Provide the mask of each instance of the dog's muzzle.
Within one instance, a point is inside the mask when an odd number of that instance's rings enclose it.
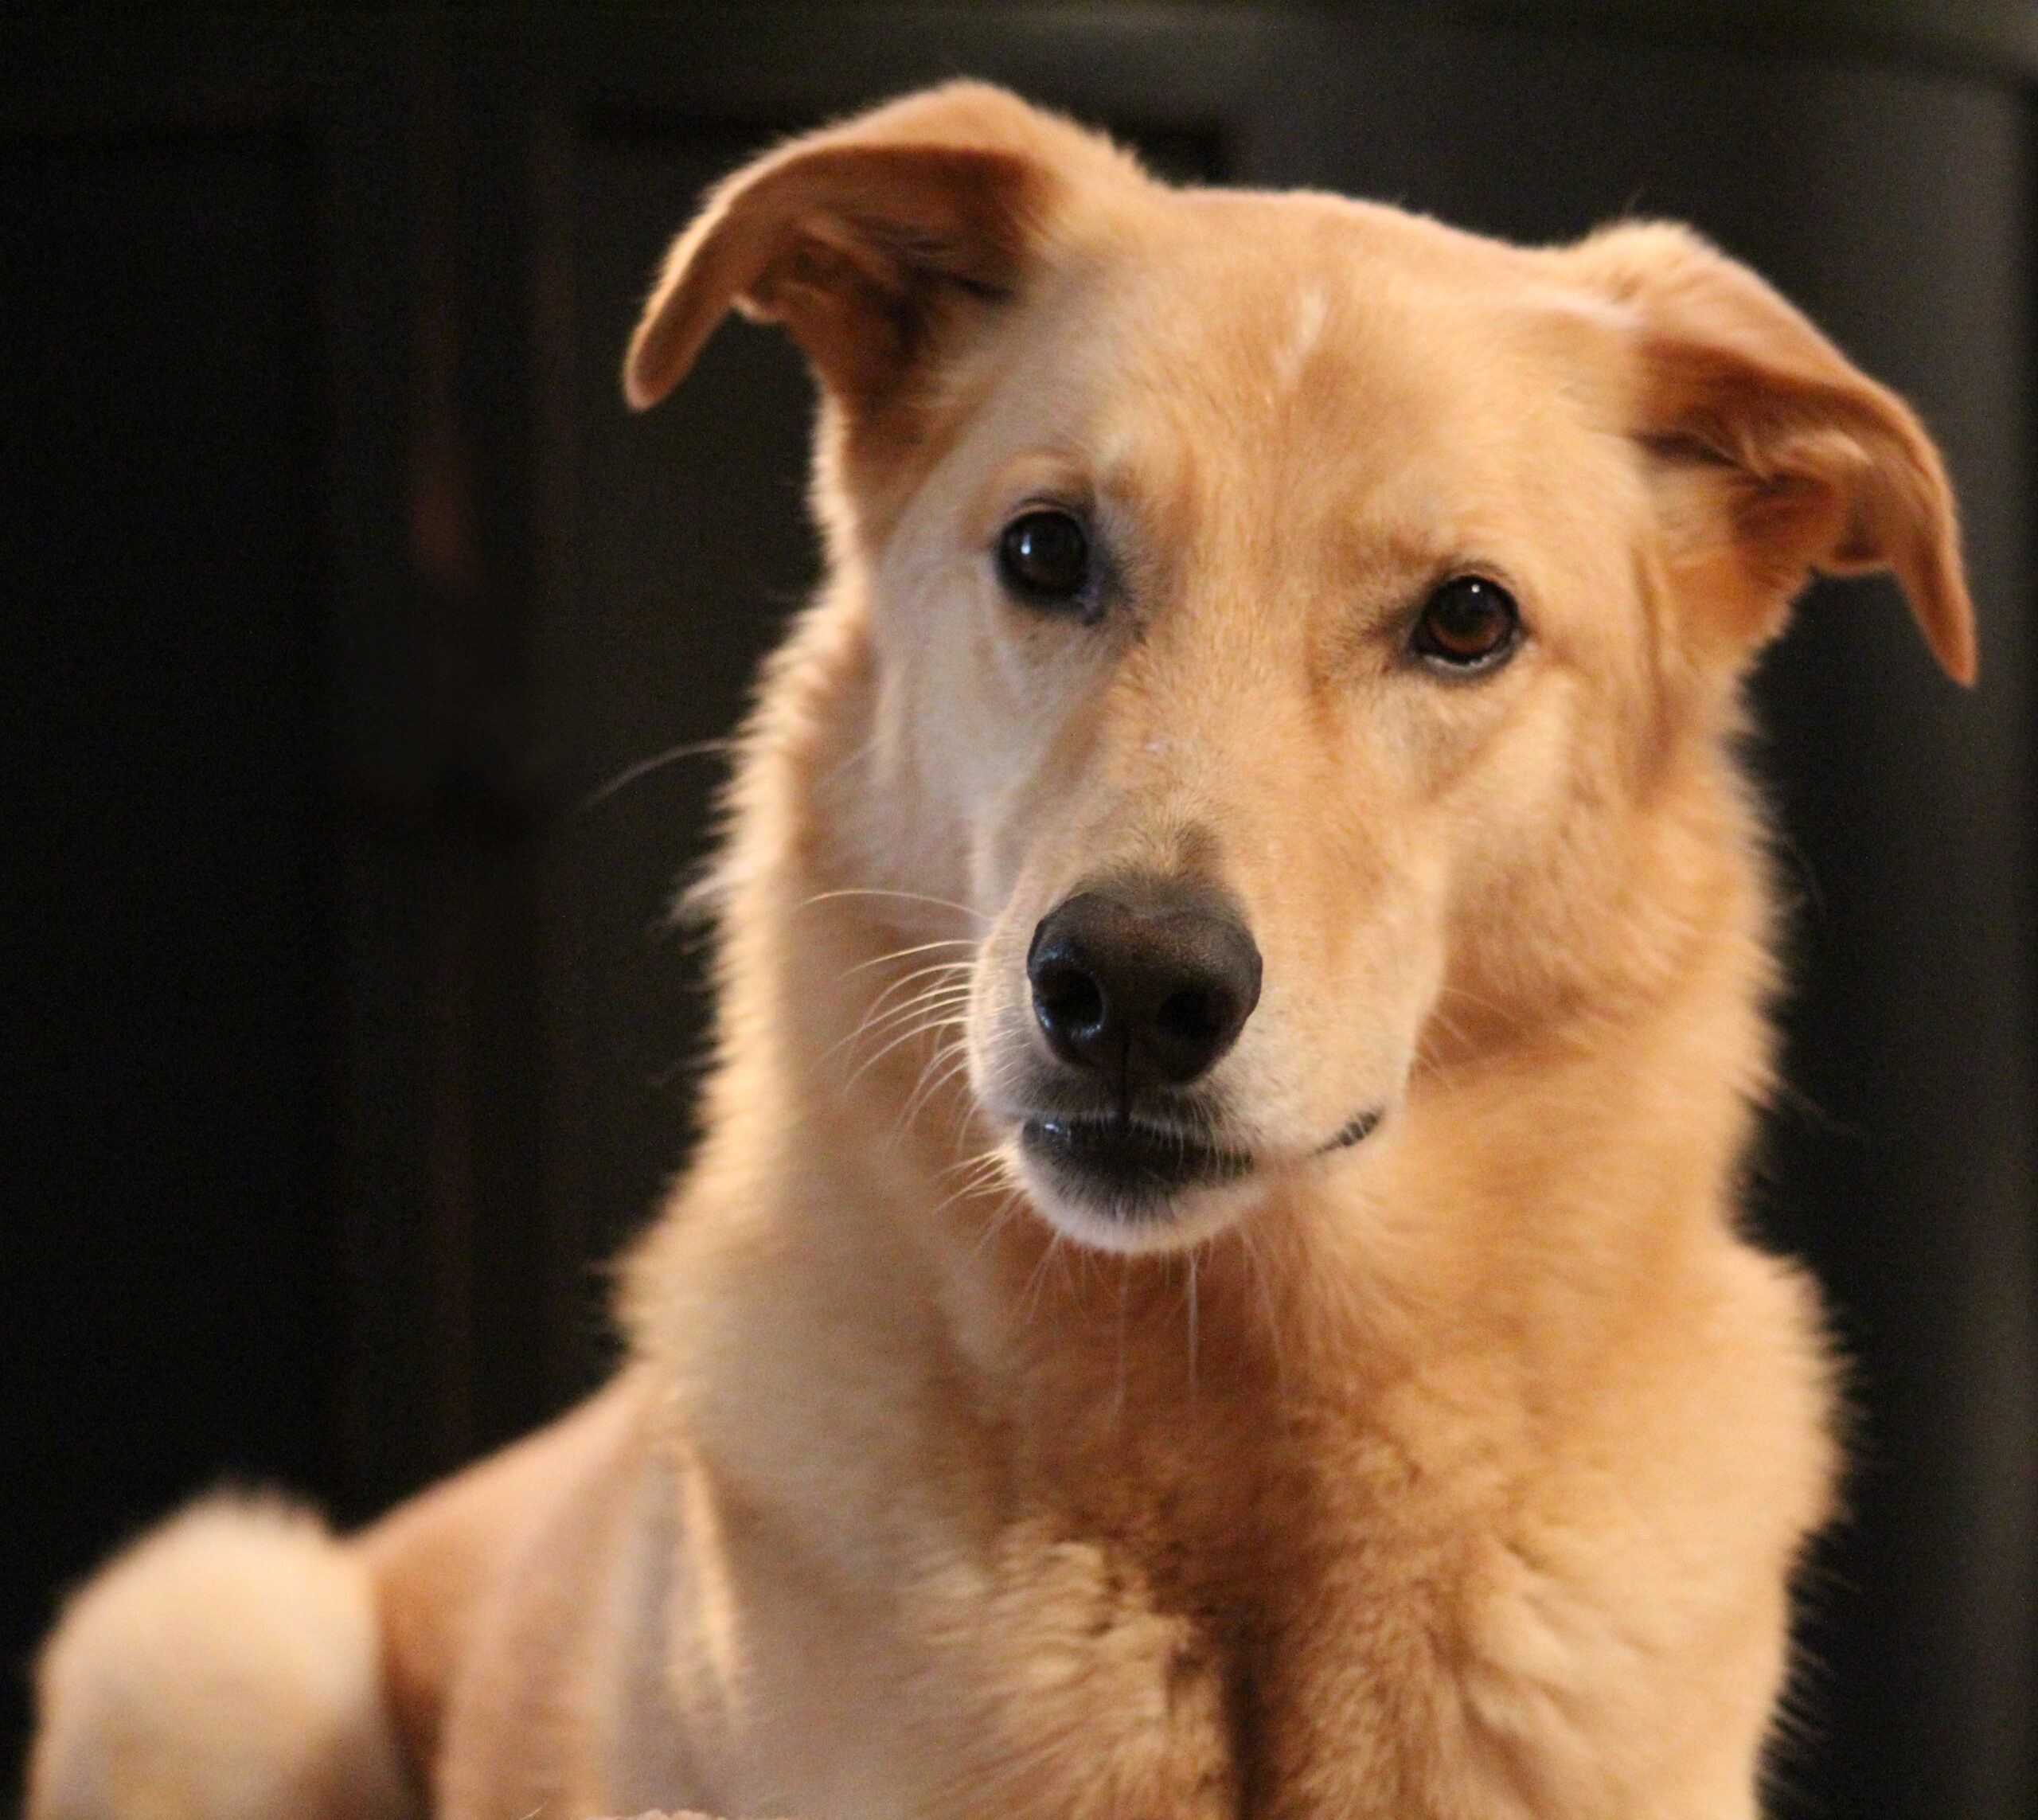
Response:
[[[1021,1139],[1029,1156],[1072,1198],[1132,1215],[1193,1187],[1217,1185],[1251,1172],[1251,1157],[1212,1138],[1208,1114],[1185,1090],[1207,1076],[1236,1041],[1261,993],[1262,958],[1242,918],[1208,889],[1176,881],[1123,880],[1076,892],[1039,922],[1030,944],[1026,967],[1037,1024],[1063,1070],[1052,1096],[1053,1107],[1025,1121]]]

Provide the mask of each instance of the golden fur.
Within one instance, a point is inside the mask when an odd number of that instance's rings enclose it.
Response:
[[[791,143],[730,180],[674,248],[631,354],[631,400],[655,403],[732,304],[787,326],[822,385],[815,487],[830,577],[767,674],[736,765],[719,871],[719,1042],[699,1159],[628,1272],[632,1364],[594,1404],[331,1551],[373,1585],[394,1728],[443,1820],[593,1814],[670,1804],[828,1820],[1232,1816],[1261,1820],[1747,1820],[1785,1667],[1789,1576],[1833,1495],[1832,1377],[1806,1280],[1739,1234],[1735,1195],[1771,1064],[1772,915],[1761,820],[1734,763],[1742,675],[1811,571],[1893,567],[1946,669],[1970,677],[1974,640],[1946,482],[1916,421],[1753,276],[1674,226],[1618,225],[1568,249],[1523,251],[1343,198],[1168,189],[1103,142],[990,88],[958,84]],[[1260,1002],[1216,1075],[1251,1171],[1131,1227],[1065,1195],[1014,1146],[1033,1030],[1025,963],[1036,923],[1086,879],[1132,870],[1208,880],[1240,907],[1265,960]],[[108,1611],[162,1596],[135,1561],[82,1595],[45,1655],[32,1820],[225,1811],[169,1795],[78,1796],[141,1723],[103,1693]],[[1018,506],[1079,500],[1115,540],[1117,592],[1095,626],[1015,605],[986,554]],[[1408,616],[1440,578],[1470,567],[1507,583],[1528,630],[1513,662],[1474,682],[1439,678],[1407,656]],[[185,1683],[162,1701],[209,1750],[232,1720]],[[319,1815],[396,1812],[371,1781]],[[1368,1108],[1385,1115],[1365,1142],[1330,1146]],[[244,1748],[283,1761],[296,1745],[273,1728]]]

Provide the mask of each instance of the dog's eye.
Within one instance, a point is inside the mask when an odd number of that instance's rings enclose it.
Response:
[[[1478,576],[1460,576],[1444,583],[1431,596],[1414,627],[1410,646],[1417,655],[1439,666],[1462,672],[1489,669],[1504,661],[1518,642],[1521,627],[1518,611],[1511,596],[1495,582]]]
[[[1083,525],[1073,514],[1057,508],[1035,508],[1025,512],[1005,525],[997,545],[999,574],[1011,592],[1029,604],[1046,608],[1087,605],[1091,570],[1090,541]]]

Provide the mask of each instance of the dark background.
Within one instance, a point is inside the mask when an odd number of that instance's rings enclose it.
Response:
[[[699,1011],[694,959],[663,918],[720,768],[713,752],[633,766],[724,732],[815,560],[801,513],[806,381],[779,339],[729,328],[673,404],[637,420],[619,402],[619,352],[656,257],[708,181],[778,134],[947,73],[986,74],[1128,135],[1174,174],[1356,189],[1517,238],[1567,238],[1629,209],[1685,216],[1766,271],[1926,414],[1960,486],[1983,633],[1982,685],[1968,697],[1938,678],[1885,583],[1821,587],[1759,685],[1797,908],[1787,1101],[1772,1119],[1755,1193],[1762,1229],[1816,1262],[1853,1361],[1861,1423],[1853,1513],[1817,1560],[1780,1813],[2002,1820],[2038,1812],[2032,1701],[2038,1638],[2038,1324],[2033,1278],[2031,643],[2034,16],[2023,5],[1699,6],[827,7],[185,17],[84,10],[0,19],[0,1002],[7,1021],[0,1109],[0,1791],[11,1785],[29,1653],[64,1585],[157,1512],[226,1477],[299,1486],[350,1522],[560,1407],[603,1369],[603,1267],[685,1154]]]

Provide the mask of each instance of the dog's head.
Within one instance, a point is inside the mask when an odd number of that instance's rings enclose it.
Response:
[[[674,248],[631,350],[627,385],[640,406],[663,396],[732,303],[790,328],[823,388],[818,489],[838,592],[865,619],[873,682],[842,839],[860,884],[966,904],[978,920],[967,1017],[971,1088],[1044,1216],[1087,1242],[1123,1251],[1186,1244],[1239,1216],[1271,1182],[1358,1156],[1431,1059],[1660,990],[1750,866],[1724,748],[1739,677],[1812,572],[1894,568],[1940,662],[1965,680],[1975,660],[1950,497],[1937,457],[1914,418],[1753,276],[1681,228],[1621,225],[1564,250],[1514,249],[1390,209],[1332,197],[1173,189],[1102,141],[993,90],[958,84],[789,145],[731,179]]]

